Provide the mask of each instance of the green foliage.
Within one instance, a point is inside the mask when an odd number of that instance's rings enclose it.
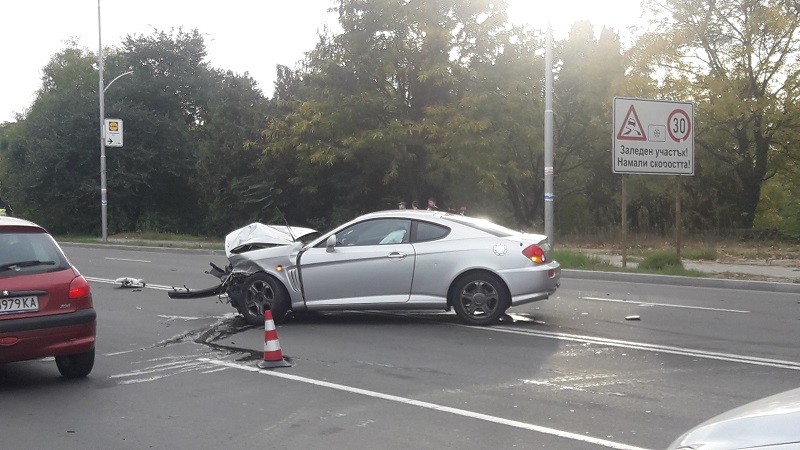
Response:
[[[617,268],[615,265],[597,256],[592,255],[580,252],[560,250],[554,250],[554,259],[560,263],[562,267],[566,269],[585,270],[593,270],[612,271]]]
[[[707,247],[705,248],[700,248],[690,249],[684,252],[683,251],[683,256],[688,259],[697,260],[702,260],[713,261],[717,259],[718,253],[716,249]]]
[[[350,217],[364,211],[387,208],[387,198],[424,199],[433,195],[446,205],[474,204],[475,199],[457,198],[456,192],[478,193],[476,185],[450,190],[454,183],[478,179],[467,162],[472,155],[482,155],[482,149],[495,147],[486,143],[488,139],[468,140],[467,131],[486,132],[485,120],[457,115],[459,107],[468,108],[463,102],[464,93],[473,88],[482,96],[494,85],[481,86],[480,68],[493,63],[500,52],[497,38],[505,21],[503,9],[486,2],[419,1],[405,2],[383,1],[366,2],[341,0],[338,4],[343,34],[323,36],[315,50],[308,54],[303,71],[291,75],[283,68],[278,88],[283,114],[271,120],[265,133],[263,165],[276,178],[290,201],[282,206],[295,216],[332,215],[335,210],[345,210]]]
[[[88,182],[99,177],[99,153],[87,151],[98,147],[99,121],[97,115],[97,76],[93,68],[94,59],[90,53],[71,45],[55,56],[44,68],[43,85],[27,114],[26,120],[11,127],[12,133],[6,135],[4,146],[6,171],[4,182],[15,207],[15,215],[31,218],[54,232],[85,229],[91,208],[95,211],[92,222],[100,225],[99,190]]]
[[[416,0],[335,0],[342,32],[324,34],[296,70],[279,65],[273,99],[267,99],[251,77],[209,67],[202,33],[196,30],[154,31],[150,36],[130,36],[106,52],[105,79],[133,70],[105,93],[106,116],[125,120],[125,148],[107,148],[109,230],[221,235],[250,221],[288,222],[324,230],[364,212],[395,207],[397,202],[437,198],[441,209],[467,206],[470,213],[526,229],[542,225],[544,204],[544,69],[542,32],[508,25],[504,1]],[[620,177],[612,173],[609,155],[612,99],[616,96],[694,101],[695,107],[695,177],[627,177],[630,231],[663,235],[674,231],[676,189],[680,188],[683,226],[691,232],[751,233],[753,225],[774,235],[800,238],[800,134],[800,24],[796,2],[788,0],[669,0],[665,3],[647,0],[648,10],[660,16],[654,33],[641,34],[630,49],[623,49],[618,35],[609,29],[596,34],[590,22],[575,22],[567,38],[555,43],[554,122],[555,219],[558,232],[596,235],[620,229]],[[0,187],[19,213],[59,233],[100,233],[97,55],[69,43],[44,66],[42,86],[28,112],[14,123],[0,125]]]
[[[787,137],[797,135],[800,93],[800,21],[795,0],[719,0],[712,2],[701,0],[669,0],[666,4],[653,0],[645,3],[654,11],[665,11],[657,31],[643,37],[638,46],[639,61],[650,61],[651,70],[662,73],[664,95],[695,101],[696,109],[696,153],[710,156],[700,160],[704,174],[704,191],[713,193],[722,207],[728,209],[728,218],[733,226],[749,228],[753,225],[763,182],[781,169],[780,162],[787,154],[798,155],[796,148],[789,148]],[[713,167],[722,164],[724,170]]]
[[[655,270],[664,270],[673,267],[683,268],[683,264],[675,252],[660,252],[655,252],[648,255],[639,263],[638,268],[642,270],[650,271]]]

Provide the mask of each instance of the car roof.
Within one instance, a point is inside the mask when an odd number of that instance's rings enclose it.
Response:
[[[389,217],[427,218],[440,217],[450,213],[442,211],[414,210],[405,209],[407,210],[394,209],[392,210],[387,210],[368,213],[358,217],[357,219]]]
[[[44,228],[30,221],[23,219],[15,217],[4,216],[0,216],[0,229],[10,228],[15,229],[31,229],[43,232],[47,232]]]

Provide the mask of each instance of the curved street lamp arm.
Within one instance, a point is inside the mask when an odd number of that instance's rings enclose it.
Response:
[[[103,90],[104,93],[114,82],[122,77],[133,73],[132,69],[131,71],[126,72],[121,74],[113,79],[112,81],[107,84]]]

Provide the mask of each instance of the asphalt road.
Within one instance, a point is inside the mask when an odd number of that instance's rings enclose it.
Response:
[[[203,272],[211,260],[222,266],[225,257],[193,252],[132,250],[64,246],[69,257],[91,282],[98,316],[98,357],[94,371],[86,380],[61,381],[52,359],[0,366],[1,435],[3,449],[214,448],[544,448],[548,449],[663,448],[686,429],[720,412],[749,401],[798,386],[800,319],[800,295],[795,291],[687,286],[677,283],[589,280],[570,273],[552,299],[509,310],[509,318],[497,326],[483,328],[461,325],[453,313],[326,313],[306,317],[277,327],[282,351],[296,365],[282,370],[258,370],[264,343],[264,329],[244,326],[231,307],[212,299],[170,300],[165,292],[171,286],[208,287],[216,280]],[[112,281],[124,276],[146,279],[146,288],[121,288]]]

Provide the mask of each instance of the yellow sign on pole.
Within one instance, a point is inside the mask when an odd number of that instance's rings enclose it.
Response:
[[[104,142],[107,147],[123,147],[123,121],[119,119],[105,119],[104,136]]]

